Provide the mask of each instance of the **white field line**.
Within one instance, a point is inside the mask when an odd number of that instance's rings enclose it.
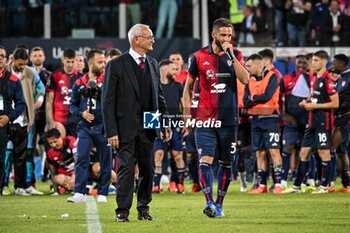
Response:
[[[94,198],[91,196],[87,196],[86,201],[86,219],[88,227],[88,233],[102,233],[102,227],[99,220],[98,210],[95,198]]]

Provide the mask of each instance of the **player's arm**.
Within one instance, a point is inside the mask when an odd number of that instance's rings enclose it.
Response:
[[[260,95],[255,95],[251,96],[251,101],[252,99],[253,103],[265,103],[270,100],[276,91],[279,87],[278,78],[276,74],[273,74],[273,75],[270,79],[267,87],[266,88],[264,93]]]
[[[251,108],[254,104],[251,99],[250,90],[249,92],[249,87],[247,84],[244,89],[243,102],[245,108]]]
[[[249,74],[247,70],[245,68],[243,64],[244,64],[244,59],[241,53],[238,53],[239,58],[238,56],[237,58],[234,52],[232,44],[228,42],[224,42],[222,45],[223,50],[226,51],[227,51],[228,48],[230,52],[233,59],[232,61],[233,65],[232,65],[236,75],[240,82],[245,85],[248,84],[249,80]]]
[[[305,100],[300,103],[300,106],[305,108],[307,111],[311,111],[315,109],[321,109],[325,110],[337,108],[339,107],[339,98],[338,93],[336,93],[330,96],[330,102],[324,103],[318,103],[306,102]]]
[[[195,77],[188,77],[186,81],[183,93],[183,98],[184,116],[189,118],[190,117],[190,113],[191,103],[193,89]]]
[[[36,108],[34,109],[39,109],[42,105],[44,100],[45,92],[45,87],[43,83],[40,78],[39,74],[34,69],[33,73],[34,73],[35,93],[35,97],[36,101],[34,107]]]
[[[180,98],[179,105],[179,112],[182,113],[183,113],[184,106],[183,99],[183,86],[181,85],[179,85],[179,94]]]
[[[234,57],[235,62],[233,64],[234,69],[237,76],[237,77],[241,83],[245,85],[248,84],[249,80],[249,74],[248,72],[238,60]]]
[[[53,108],[54,92],[50,91],[48,91],[46,95],[46,127],[47,129],[54,128],[55,126],[55,121],[53,117]]]

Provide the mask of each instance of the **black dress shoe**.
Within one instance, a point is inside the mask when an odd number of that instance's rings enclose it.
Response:
[[[119,222],[129,222],[128,215],[125,213],[118,213],[116,216],[116,221]]]
[[[138,220],[144,221],[142,220],[151,221],[155,220],[153,218],[149,213],[149,211],[140,211],[142,212],[138,212]]]

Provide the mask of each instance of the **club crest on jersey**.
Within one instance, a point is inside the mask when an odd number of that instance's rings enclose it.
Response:
[[[321,82],[319,85],[320,89],[321,88],[323,87],[323,83]]]
[[[61,89],[61,94],[64,95],[68,95],[70,92],[68,87],[64,86],[62,86]]]
[[[232,66],[232,61],[231,60],[227,60],[227,62],[228,66]]]
[[[343,86],[341,87],[344,87],[346,83],[346,81],[343,81],[341,85]]]
[[[211,70],[207,70],[206,73],[206,79],[208,80],[209,79],[213,79],[211,80],[215,79],[215,72]]]
[[[204,66],[209,66],[211,64],[207,61],[206,61],[201,64]]]

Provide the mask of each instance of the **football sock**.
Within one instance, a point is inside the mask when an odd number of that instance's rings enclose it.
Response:
[[[199,166],[199,171],[200,181],[202,188],[202,190],[207,202],[213,202],[213,188],[214,176],[212,168],[212,165],[207,163],[200,163]]]
[[[283,152],[282,155],[282,172],[281,179],[285,181],[287,181],[289,169],[290,169],[290,158],[291,154],[289,153]]]
[[[232,164],[230,163],[220,163],[217,176],[218,178],[218,188],[216,204],[217,203],[222,205],[223,201],[229,186],[232,179]]]
[[[160,186],[160,182],[162,174],[160,173],[155,173],[154,176],[153,180],[154,178],[154,186]]]
[[[337,156],[335,152],[331,152],[331,160],[330,175],[329,180],[330,182],[334,182],[336,177],[337,161]]]
[[[303,180],[309,171],[310,161],[299,161],[299,165],[295,182],[294,181],[294,186],[299,187],[300,187]]]
[[[331,165],[331,160],[327,161],[323,161],[321,162],[322,164],[322,170],[321,183],[321,187],[322,185],[324,189],[325,188],[328,186],[330,180],[329,177],[330,179]]]
[[[276,185],[280,185],[281,183],[281,178],[282,168],[282,164],[278,165],[276,165],[273,170],[274,172],[274,184]]]
[[[189,172],[190,172],[193,182],[194,183],[199,183],[198,172],[198,166],[197,159],[192,159],[187,161],[188,163]]]
[[[169,165],[171,169],[171,171],[170,182],[174,182],[177,183],[177,172],[176,163],[174,159],[172,158],[170,158],[169,161]]]
[[[239,150],[238,153],[238,172],[241,173],[245,172],[245,151],[243,150]]]
[[[259,185],[263,187],[266,187],[267,183],[266,172],[261,169],[258,169],[258,175]]]
[[[178,183],[183,185],[184,183],[185,169],[186,168],[178,168],[177,171]]]

